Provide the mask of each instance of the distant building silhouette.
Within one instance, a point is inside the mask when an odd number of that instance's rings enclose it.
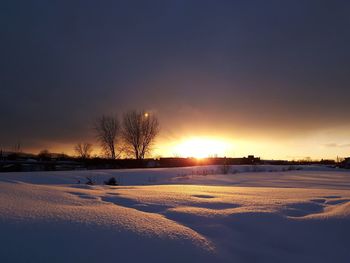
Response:
[[[343,163],[343,167],[346,168],[350,169],[350,157],[348,157],[344,159]]]

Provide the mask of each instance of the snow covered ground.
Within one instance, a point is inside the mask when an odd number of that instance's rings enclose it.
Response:
[[[350,171],[339,170],[314,166],[288,171],[291,167],[275,166],[233,166],[230,174],[222,175],[218,174],[221,167],[210,166],[185,168],[56,172],[10,173],[0,174],[0,262],[239,262],[350,262]],[[106,186],[101,183],[111,177],[116,177],[122,186]],[[87,176],[98,184],[94,186],[85,185]]]

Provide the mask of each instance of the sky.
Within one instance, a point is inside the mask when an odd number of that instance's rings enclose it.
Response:
[[[212,151],[207,153],[234,157],[252,154],[270,159],[331,158],[350,156],[350,49],[350,2],[313,0],[259,1],[189,0],[163,1],[30,1],[4,0],[0,5],[0,148],[11,149],[19,141],[23,150],[36,152],[42,149],[58,152],[72,153],[74,144],[83,141],[91,142],[97,147],[92,128],[92,121],[103,114],[114,114],[119,116],[131,109],[141,109],[157,115],[161,124],[161,132],[154,147],[153,156],[174,156],[192,154],[183,152],[185,147],[198,147],[207,154],[205,147],[211,147]],[[220,148],[216,153],[214,144]]]

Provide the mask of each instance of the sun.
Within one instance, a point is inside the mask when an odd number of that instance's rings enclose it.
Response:
[[[213,138],[199,137],[191,137],[193,138],[186,139],[181,142],[175,146],[175,151],[176,155],[183,157],[205,158],[208,157],[220,156],[221,157],[226,156],[228,144],[223,140]]]

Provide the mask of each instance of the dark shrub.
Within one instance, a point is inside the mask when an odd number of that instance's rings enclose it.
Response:
[[[114,178],[116,177],[112,177],[103,183],[107,184],[105,185],[113,185],[114,186],[119,185],[116,179]]]
[[[95,183],[92,178],[88,177],[86,177],[87,181],[86,184],[89,185],[94,185]]]

